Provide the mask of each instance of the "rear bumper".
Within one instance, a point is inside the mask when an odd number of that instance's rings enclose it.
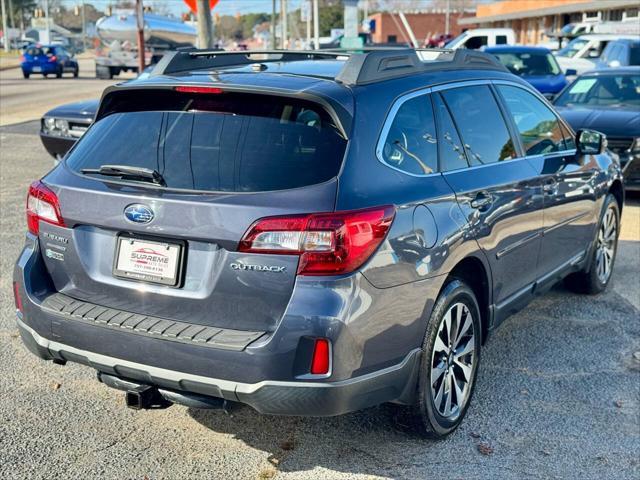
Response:
[[[17,324],[24,344],[32,353],[45,360],[55,359],[75,362],[92,367],[101,372],[138,381],[146,384],[235,401],[250,405],[260,413],[273,414],[315,416],[334,416],[411,395],[410,389],[414,386],[420,357],[420,350],[416,349],[410,352],[401,363],[364,375],[343,381],[322,383],[312,382],[264,381],[256,383],[243,383],[191,374],[142,364],[95,353],[47,339],[26,324],[18,315]]]
[[[14,280],[17,284],[22,306],[17,322],[24,343],[29,350],[42,359],[68,361],[90,366],[108,375],[174,391],[204,395],[247,404],[264,414],[319,416],[337,415],[391,401],[408,404],[413,401],[419,364],[422,334],[408,327],[423,328],[416,320],[400,329],[393,324],[403,316],[390,320],[387,312],[381,312],[382,323],[375,314],[351,316],[351,308],[339,302],[348,300],[362,306],[361,295],[371,298],[400,295],[410,292],[385,291],[373,292],[361,276],[341,279],[336,287],[323,289],[313,280],[295,290],[286,314],[276,330],[257,337],[238,348],[226,342],[200,344],[177,327],[175,337],[138,326],[128,328],[129,319],[113,325],[111,319],[117,320],[118,314],[111,308],[104,317],[90,309],[91,304],[78,301],[67,309],[53,305],[52,299],[60,296],[53,288],[35,237],[27,235],[27,243],[14,269]],[[309,378],[308,371],[309,360],[306,339],[325,336],[332,341],[333,358],[330,376],[324,378]],[[427,293],[410,286],[415,296]],[[380,300],[388,304],[388,297]],[[359,293],[346,295],[346,291]]]

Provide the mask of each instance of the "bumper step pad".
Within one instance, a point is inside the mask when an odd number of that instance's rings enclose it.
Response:
[[[63,294],[55,293],[46,298],[42,303],[42,308],[65,318],[90,323],[99,327],[115,329],[119,329],[124,332],[154,337],[165,340],[174,341],[208,347],[239,351],[243,350],[251,343],[263,336],[267,332],[233,330],[181,322],[133,313],[105,307],[74,299]]]

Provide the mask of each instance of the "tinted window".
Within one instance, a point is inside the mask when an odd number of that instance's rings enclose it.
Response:
[[[508,44],[506,35],[498,35],[496,38],[496,45],[504,45]]]
[[[486,36],[475,36],[477,37],[472,37],[467,40],[464,45],[465,48],[470,49],[479,49],[482,47],[487,45],[488,41],[488,37]]]
[[[26,50],[26,54],[32,56],[44,55],[43,54],[43,52],[41,48],[33,47],[31,47]]]
[[[640,75],[618,75],[608,74],[599,76],[583,76],[579,78],[565,90],[563,94],[554,102],[555,105],[562,106],[582,105],[589,106],[615,106],[615,108],[628,108],[637,109],[640,104]]]
[[[630,47],[629,52],[629,65],[633,65],[635,66],[640,65],[640,44],[638,44]]]
[[[552,54],[544,52],[495,52],[494,54],[500,61],[508,69],[513,73],[520,76],[527,75],[533,76],[556,75],[560,74],[560,69],[555,59]]]
[[[440,162],[440,171],[448,171],[468,167],[467,161],[464,148],[450,114],[440,95],[435,95],[433,100],[439,126],[438,135]]]
[[[435,126],[430,96],[425,94],[405,101],[398,110],[389,129],[382,146],[382,158],[384,162],[393,167],[415,175],[424,175],[437,171],[437,144]]]
[[[220,191],[263,191],[295,188],[322,182],[336,176],[343,158],[346,142],[337,132],[327,114],[320,108],[310,104],[249,95],[224,94],[203,96],[184,100],[183,111],[139,111],[114,113],[96,122],[83,137],[67,159],[68,166],[79,172],[85,168],[97,168],[105,164],[119,164],[154,169],[163,175],[168,188]]]
[[[561,128],[563,133],[565,144],[566,149],[568,150],[572,150],[576,148],[576,145],[574,136],[566,127],[561,124]]]
[[[530,93],[520,88],[508,86],[497,86],[503,96],[508,109],[513,117],[521,139],[526,155],[546,154],[552,152],[565,150],[564,137],[559,123],[554,113],[536,97]]]
[[[443,92],[443,96],[455,121],[467,152],[467,157],[471,165],[487,164],[516,157],[513,143],[499,108],[489,87],[482,85],[454,89]]]

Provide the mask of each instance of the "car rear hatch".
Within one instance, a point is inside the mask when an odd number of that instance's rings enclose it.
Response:
[[[79,300],[123,311],[193,324],[249,331],[273,331],[285,311],[294,287],[299,254],[239,251],[240,241],[255,221],[264,217],[334,211],[338,178],[347,142],[326,110],[313,102],[291,98],[190,87],[140,91],[120,109],[100,118],[71,151],[65,162],[36,185],[46,203],[47,188],[59,204],[60,222],[40,220],[38,233],[44,259],[56,291]]]

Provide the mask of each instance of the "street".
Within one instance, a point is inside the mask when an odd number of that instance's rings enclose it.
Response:
[[[197,410],[176,406],[166,410],[134,411],[124,407],[123,394],[96,382],[94,370],[71,363],[63,367],[39,360],[23,347],[16,328],[11,283],[13,265],[21,249],[25,228],[24,202],[29,183],[43,175],[53,164],[37,137],[39,114],[67,100],[96,97],[108,82],[93,80],[18,79],[15,70],[2,73],[2,124],[31,119],[29,123],[0,127],[0,240],[0,478],[289,478],[538,478],[631,479],[640,476],[640,379],[640,362],[632,356],[640,350],[640,203],[637,198],[628,201],[623,214],[620,247],[612,285],[603,295],[577,296],[559,285],[501,326],[485,345],[475,396],[468,414],[459,430],[442,442],[427,441],[408,431],[403,411],[386,405],[334,418],[299,418],[263,416],[244,406],[230,412]]]
[[[79,59],[80,76],[76,80],[68,72],[60,80],[51,75],[46,78],[41,75],[34,74],[27,81],[23,78],[21,69],[15,68],[0,71],[0,125],[7,125],[40,118],[47,111],[62,104],[77,101],[99,98],[103,90],[110,84],[129,79],[134,78],[134,74],[126,73],[111,80],[99,80],[95,78],[95,65],[93,59]]]

